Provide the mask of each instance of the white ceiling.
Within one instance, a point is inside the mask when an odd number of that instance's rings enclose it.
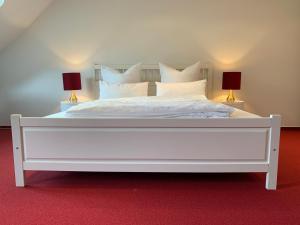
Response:
[[[36,20],[39,16],[49,5],[53,0],[6,0],[4,5],[0,9],[0,52],[4,48],[11,42],[14,40]]]

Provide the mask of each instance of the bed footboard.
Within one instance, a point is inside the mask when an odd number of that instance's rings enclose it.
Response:
[[[21,187],[25,186],[25,180],[24,171],[29,170],[64,171],[123,172],[189,172],[193,173],[208,172],[267,172],[266,189],[275,190],[277,185],[277,176],[280,132],[280,116],[273,115],[269,118],[216,119],[76,119],[25,118],[20,115],[11,115],[16,186]]]

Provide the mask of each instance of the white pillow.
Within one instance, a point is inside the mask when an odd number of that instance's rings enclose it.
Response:
[[[132,83],[136,83],[141,82],[141,77],[140,73],[141,67],[141,63],[139,63],[129,68],[126,72],[122,73],[116,70],[106,66],[101,66],[101,72],[102,80],[110,84]]]
[[[161,82],[164,83],[184,82],[188,82],[197,81],[201,79],[201,74],[200,72],[201,66],[200,62],[197,62],[197,63],[193,65],[188,67],[182,71],[179,71],[173,68],[161,63],[159,63],[161,78]]]
[[[170,83],[166,83],[156,82],[156,95],[159,96],[174,97],[178,97],[192,95],[202,95],[206,96],[206,85],[207,81],[205,80],[201,80],[199,81],[190,82]]]
[[[100,99],[122,98],[128,97],[147,96],[148,94],[148,82],[141,83],[137,83],[117,84],[108,84],[107,82],[101,81],[100,84]]]

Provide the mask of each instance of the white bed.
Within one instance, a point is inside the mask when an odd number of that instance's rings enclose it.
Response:
[[[18,115],[11,115],[13,138],[16,186],[23,187],[25,183],[25,170],[113,172],[187,172],[191,173],[208,172],[263,172],[267,174],[266,188],[276,190],[279,147],[280,125],[280,116],[261,117],[244,111],[235,109],[230,118],[212,118],[208,119],[198,118],[94,118],[71,116],[65,112],[54,114],[43,118],[25,117]],[[145,73],[144,80],[156,81],[155,75],[156,67],[148,66],[144,68]],[[202,71],[203,75],[208,81],[208,96],[212,89],[211,70],[204,64]],[[96,67],[96,75],[98,75],[98,67]]]

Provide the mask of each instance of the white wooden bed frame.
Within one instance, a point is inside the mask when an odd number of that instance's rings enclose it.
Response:
[[[16,186],[25,187],[25,171],[29,170],[46,171],[80,171],[103,172],[181,172],[185,173],[216,172],[224,173],[229,172],[263,172],[267,174],[266,181],[266,189],[275,190],[277,185],[277,175],[281,118],[277,115],[263,118],[188,119],[110,119],[88,118],[43,118],[23,117],[19,115],[12,115],[11,120],[13,139],[13,146]],[[208,77],[210,73],[207,68],[203,71]],[[96,75],[99,68],[96,67]]]

